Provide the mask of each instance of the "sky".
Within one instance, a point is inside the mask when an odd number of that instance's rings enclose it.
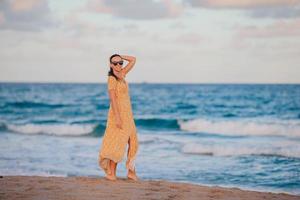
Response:
[[[300,83],[300,0],[125,0],[121,1],[113,0],[0,0],[0,82],[73,82],[106,83],[109,69],[109,56],[115,53],[136,56],[136,64],[126,77],[127,82],[184,83]]]

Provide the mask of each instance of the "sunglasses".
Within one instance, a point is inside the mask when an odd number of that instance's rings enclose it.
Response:
[[[114,66],[118,65],[116,64],[123,65],[123,61],[119,61],[121,62],[111,62]]]

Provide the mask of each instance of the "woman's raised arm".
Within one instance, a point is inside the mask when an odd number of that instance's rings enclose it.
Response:
[[[136,57],[133,56],[121,55],[122,59],[123,59],[129,62],[122,70],[122,71],[124,74],[124,76],[131,70],[136,62]]]

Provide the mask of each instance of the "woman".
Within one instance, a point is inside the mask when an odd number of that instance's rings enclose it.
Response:
[[[99,154],[99,164],[106,174],[106,179],[111,180],[117,180],[116,173],[117,164],[122,161],[125,153],[127,144],[128,144],[126,167],[128,170],[127,178],[133,180],[138,180],[135,171],[135,164],[134,164],[137,152],[139,146],[138,142],[137,133],[132,110],[128,84],[125,79],[126,74],[132,69],[136,61],[136,57],[115,54],[110,57],[110,70],[108,74],[107,88],[109,94],[110,104],[105,132],[103,137],[102,144]],[[122,67],[123,63],[123,59],[129,62],[123,69]]]

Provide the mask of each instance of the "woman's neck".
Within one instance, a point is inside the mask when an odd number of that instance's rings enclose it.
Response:
[[[124,80],[125,77],[123,73],[121,72],[114,72],[114,73],[117,77],[119,80]]]

